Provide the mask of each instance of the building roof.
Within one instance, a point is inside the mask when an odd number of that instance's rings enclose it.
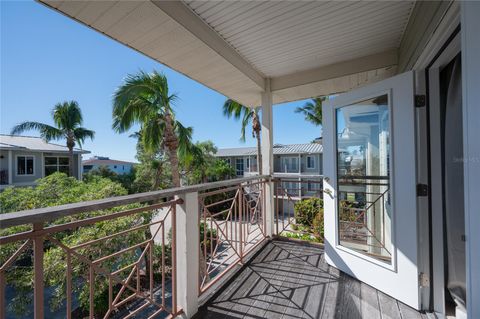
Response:
[[[214,155],[218,157],[237,156],[242,156],[249,155],[253,152],[257,152],[255,147],[242,147],[240,148],[232,148],[218,149],[216,154]]]
[[[137,163],[131,162],[118,160],[114,160],[107,157],[96,157],[86,160],[82,161],[82,165],[96,165],[100,166],[105,165],[134,165]]]
[[[276,155],[301,154],[319,154],[323,152],[323,145],[318,143],[305,143],[303,144],[290,144],[286,145],[280,144],[275,144],[273,147],[273,154]],[[257,151],[256,147],[244,147],[242,148],[233,148],[219,149],[215,156],[220,157],[243,156],[256,155]]]
[[[0,134],[0,149],[15,150],[39,151],[46,152],[68,152],[68,148],[65,146],[48,142],[39,137],[27,136],[19,136]],[[91,152],[84,150],[78,148],[74,148],[74,153],[86,154]]]

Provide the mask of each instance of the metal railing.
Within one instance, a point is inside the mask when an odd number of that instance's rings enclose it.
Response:
[[[274,215],[275,219],[274,224],[275,229],[274,230],[276,235],[285,235],[288,233],[293,233],[301,235],[314,236],[314,232],[301,227],[297,227],[297,223],[295,213],[295,204],[302,200],[312,198],[318,198],[323,199],[323,181],[321,176],[315,176],[317,177],[305,178],[274,178]]]
[[[6,318],[5,289],[10,284],[12,290],[16,284],[8,280],[18,280],[19,275],[29,275],[33,272],[32,284],[34,304],[32,308],[36,318],[43,318],[47,312],[44,306],[47,292],[52,289],[60,289],[66,318],[72,318],[72,312],[80,310],[73,308],[74,300],[83,298],[84,314],[91,318],[119,316],[122,312],[126,313],[125,318],[134,316],[142,311],[154,316],[161,313],[175,316],[180,310],[177,305],[176,283],[175,230],[175,219],[177,200],[158,197],[160,203],[144,202],[141,197],[135,204],[124,205],[120,199],[117,204],[115,199],[81,210],[81,203],[74,205],[83,212],[80,216],[63,216],[63,220],[54,220],[49,223],[35,220],[30,230],[1,237],[0,242],[3,251],[12,251],[9,257],[2,253],[0,272],[0,318]],[[64,264],[60,273],[53,273],[52,262]],[[74,232],[82,234],[82,241],[74,240],[70,235]],[[170,225],[172,234],[170,240],[166,238],[166,224]],[[56,285],[50,288],[45,284],[53,279]],[[2,219],[2,228],[10,224],[7,219]],[[65,276],[60,280],[50,278],[53,276]],[[99,299],[107,303],[102,305],[97,304]],[[112,230],[112,233],[104,232],[102,228]],[[159,214],[163,214],[159,219],[154,217]],[[167,249],[171,254],[167,260]],[[144,199],[150,201],[150,195]],[[102,294],[108,296],[102,300]],[[21,293],[17,287],[17,293]]]
[[[339,180],[338,202],[339,234],[339,239],[341,243],[360,249],[363,245],[363,252],[381,259],[391,259],[391,251],[387,244],[386,227],[387,206],[389,206],[390,198],[389,178],[378,176],[346,176]]]
[[[174,317],[183,312],[194,312],[198,302],[185,297],[195,291],[203,292],[265,240],[265,186],[270,177],[266,176],[251,177],[77,203],[10,213],[0,215],[0,318],[6,318],[16,301],[37,318],[49,317],[51,313],[48,304],[54,304],[62,317],[116,318],[149,317]],[[194,269],[201,270],[202,282],[197,284],[189,275]],[[197,224],[204,227],[197,227],[198,233],[177,230],[194,229]],[[190,258],[195,250],[200,251],[200,258]]]
[[[199,194],[200,209],[199,216],[200,241],[199,264],[199,274],[200,278],[199,295],[204,292],[236,265],[243,262],[244,258],[256,247],[266,239],[265,198],[265,187],[266,179],[257,179],[224,187],[211,189]]]

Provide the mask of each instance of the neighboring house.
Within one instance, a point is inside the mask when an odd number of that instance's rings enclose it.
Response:
[[[88,173],[90,170],[99,168],[102,166],[106,167],[113,172],[119,175],[126,174],[130,173],[134,167],[135,163],[131,162],[116,160],[111,159],[108,157],[95,156],[91,158],[82,162],[83,170],[84,173]]]
[[[316,143],[294,144],[285,145],[276,143],[273,147],[274,165],[274,176],[282,179],[285,192],[292,196],[299,197],[311,194],[312,196],[320,191],[323,171],[322,166],[322,159],[323,147],[321,143],[317,142]],[[258,173],[257,162],[257,147],[245,147],[243,148],[237,148],[219,149],[216,154],[216,157],[222,158],[235,169],[237,177],[249,176]]]
[[[4,135],[0,134],[0,189],[10,185],[17,186],[27,186],[34,185],[36,180],[58,171],[68,173],[69,169],[69,163],[68,148],[59,144],[49,143],[38,137]],[[82,155],[91,152],[75,148],[74,151],[74,177],[81,179],[82,173],[81,159]]]

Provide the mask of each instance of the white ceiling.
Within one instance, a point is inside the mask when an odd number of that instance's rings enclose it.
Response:
[[[268,77],[280,76],[373,54],[399,47],[402,37],[415,1],[356,2],[352,1],[224,1],[184,0],[188,7],[192,10],[262,74]]]
[[[249,106],[260,106],[262,93],[270,82],[274,103],[278,103],[344,91],[379,80],[395,73],[400,43],[415,1],[377,1],[373,2],[345,1],[233,1],[191,0],[179,1],[145,0],[128,1],[124,0],[91,1],[81,0],[37,0],[50,7],[128,46],[229,97]]]

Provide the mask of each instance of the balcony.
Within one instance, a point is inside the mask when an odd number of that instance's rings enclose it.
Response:
[[[21,301],[27,310],[27,315],[37,318],[51,317],[74,318],[161,318],[181,316],[203,318],[239,318],[244,317],[267,318],[310,318],[357,317],[368,314],[388,314],[403,318],[420,318],[420,314],[391,298],[327,265],[324,258],[322,245],[289,240],[281,235],[297,231],[292,227],[295,218],[289,206],[296,200],[284,186],[284,181],[266,176],[246,178],[46,208],[1,215],[2,236],[0,240],[2,251],[0,263],[0,318],[16,318],[12,305]],[[81,242],[72,242],[67,235],[75,230],[83,230],[88,236]],[[21,287],[12,285],[20,273],[28,283]],[[52,274],[51,263],[64,265],[59,273]],[[107,225],[115,226],[106,233]]]

